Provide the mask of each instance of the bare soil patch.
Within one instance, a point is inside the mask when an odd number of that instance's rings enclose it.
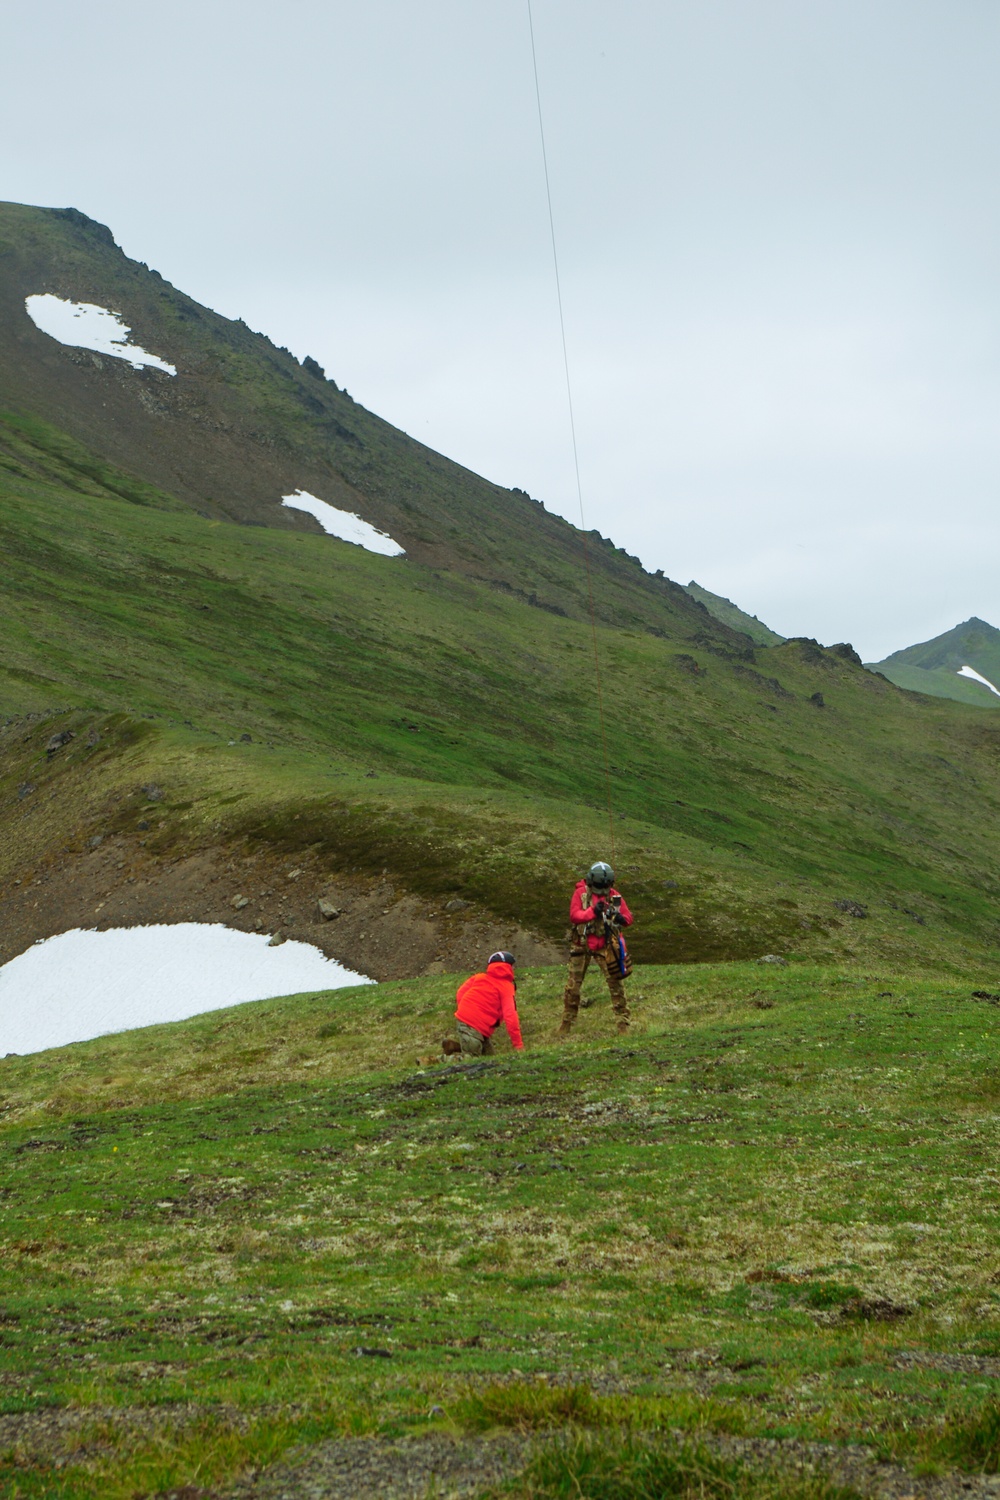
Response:
[[[481,967],[492,948],[505,947],[515,952],[522,966],[557,963],[563,956],[555,943],[519,927],[507,927],[469,903],[456,912],[411,894],[388,879],[351,876],[330,869],[320,853],[307,853],[296,858],[223,846],[180,855],[160,855],[148,848],[142,837],[116,834],[81,852],[60,855],[0,887],[0,961],[7,962],[38,940],[76,928],[103,929],[149,924],[187,922],[222,923],[237,930],[264,932],[313,944],[330,957],[381,982]],[[340,914],[331,920],[320,913],[320,900]]]

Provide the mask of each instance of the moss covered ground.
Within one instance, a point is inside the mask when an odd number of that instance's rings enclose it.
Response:
[[[583,1391],[573,1424],[867,1441],[906,1463],[996,1468],[1000,1325],[996,1192],[1000,1008],[989,996],[989,976],[753,964],[642,967],[632,981],[635,1030],[618,1039],[600,989],[570,1042],[557,1044],[560,972],[529,971],[519,990],[528,1051],[470,1065],[419,1064],[450,1024],[454,979],[442,977],[251,1005],[2,1064],[2,1400],[6,1412],[91,1411],[100,1440],[79,1427],[74,1461],[12,1448],[4,1460],[9,1493],[117,1497],[192,1481],[216,1483],[321,1435],[514,1425],[552,1425],[562,1388]],[[115,1420],[137,1410],[177,1416],[153,1438]]]

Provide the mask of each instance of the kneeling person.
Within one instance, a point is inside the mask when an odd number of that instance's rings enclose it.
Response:
[[[459,1044],[464,1055],[488,1055],[492,1053],[491,1036],[502,1020],[506,1027],[512,1046],[519,1050],[524,1049],[516,1003],[516,985],[513,972],[515,964],[514,956],[505,950],[490,955],[485,972],[474,974],[459,987],[456,997],[457,1003],[456,1016]]]

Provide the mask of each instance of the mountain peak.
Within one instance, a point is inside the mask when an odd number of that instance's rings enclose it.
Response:
[[[1000,680],[1000,629],[979,617],[973,616],[933,639],[894,652],[882,661],[872,665],[899,687],[990,707],[997,706],[998,700],[990,688],[963,674],[963,669],[970,668],[993,684]]]
[[[109,227],[91,218],[76,208],[69,208],[50,210],[56,216],[67,221],[75,227],[82,230],[93,238],[113,249],[119,248]]]
[[[252,329],[199,304],[117,247],[111,229],[75,207],[56,209],[0,202],[0,409],[40,419],[209,519],[300,532],[320,529],[312,514],[282,505],[282,496],[304,492],[396,539],[411,563],[468,575],[546,609],[580,618],[588,613],[585,553],[578,529],[524,493],[493,483],[426,447],[357,404],[311,355],[301,361]],[[725,641],[733,638],[727,623],[710,621],[680,585],[649,572],[608,538],[592,533],[588,560],[598,579],[597,614],[608,622],[660,633],[666,628],[693,635],[708,628]],[[156,353],[157,365],[137,369],[96,349],[68,344],[32,323],[26,301],[43,296],[118,318],[136,347]]]
[[[698,584],[694,579],[684,586],[687,593],[701,604],[713,618],[735,630],[750,637],[755,645],[763,646],[780,644],[786,639],[772,630],[754,615],[750,615],[726,597],[715,594]]]

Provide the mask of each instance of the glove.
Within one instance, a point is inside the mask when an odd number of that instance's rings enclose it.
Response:
[[[602,920],[606,909],[606,903],[601,899],[593,901],[593,909],[595,920]]]
[[[615,925],[623,927],[628,925],[626,919],[619,910],[615,910],[612,919]]]

